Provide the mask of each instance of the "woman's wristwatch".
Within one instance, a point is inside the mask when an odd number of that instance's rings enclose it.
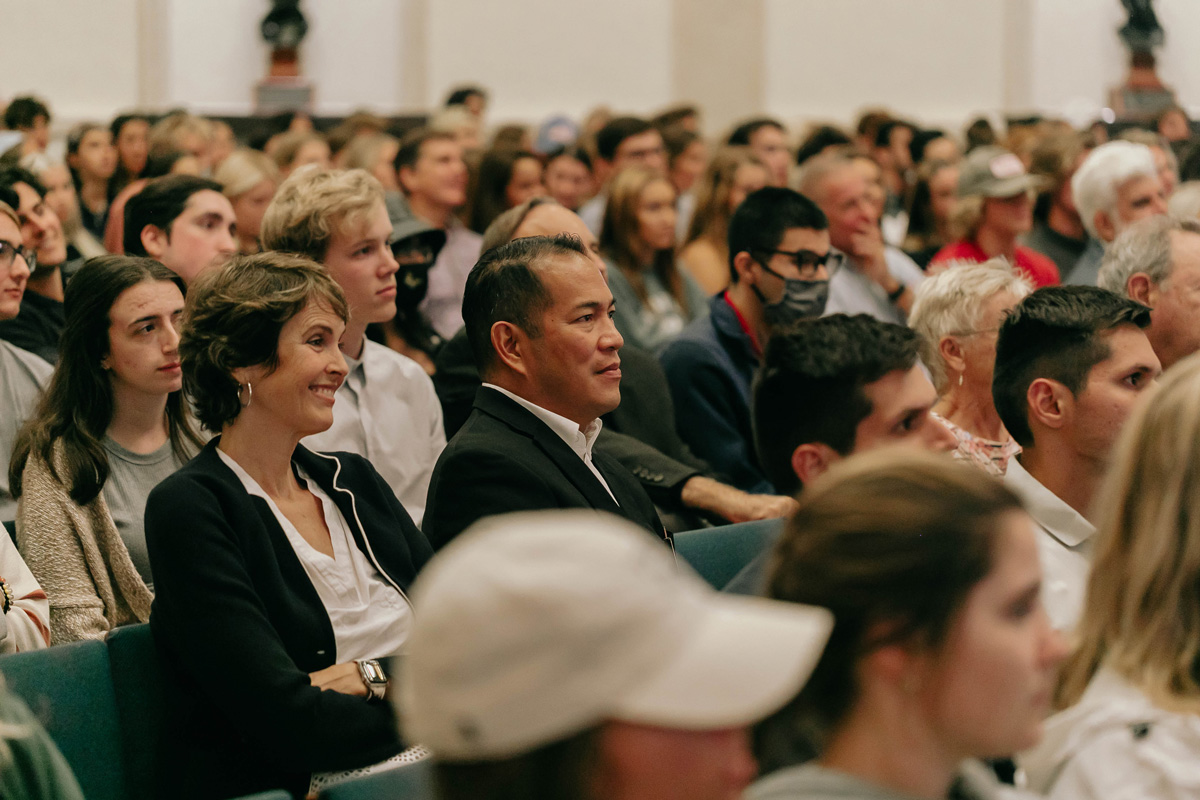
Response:
[[[7,614],[15,601],[14,595],[11,588],[6,580],[0,576],[0,607],[3,613]]]
[[[379,661],[375,659],[365,659],[356,662],[359,670],[360,676],[369,693],[369,700],[380,700],[384,698],[389,684],[388,676]]]

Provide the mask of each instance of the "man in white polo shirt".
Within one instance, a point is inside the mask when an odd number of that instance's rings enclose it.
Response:
[[[1150,324],[1149,308],[1097,287],[1067,286],[1043,288],[1026,297],[1007,317],[999,332],[993,382],[995,407],[1008,431],[1024,450],[1010,462],[1004,481],[1020,496],[1038,527],[1043,571],[1043,602],[1056,629],[1073,630],[1081,614],[1093,549],[1094,523],[1090,516],[1095,495],[1107,468],[1111,448],[1136,402],[1162,371],[1144,330]]]

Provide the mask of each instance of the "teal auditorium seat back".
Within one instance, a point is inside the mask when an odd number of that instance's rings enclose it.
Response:
[[[784,524],[784,519],[772,519],[693,530],[674,534],[676,553],[683,559],[707,582],[720,591],[752,560],[776,539]]]
[[[341,783],[324,790],[319,796],[319,800],[436,800],[432,761],[425,760]]]
[[[87,640],[0,658],[0,668],[8,688],[24,700],[47,731],[73,770],[87,800],[126,800],[129,796],[121,750],[121,735],[116,702],[111,682],[107,649],[101,641]]]
[[[168,744],[164,735],[165,694],[152,634],[148,623],[120,627],[113,630],[106,639],[111,678],[120,728],[120,741],[130,800],[148,800],[153,796],[159,749]]]

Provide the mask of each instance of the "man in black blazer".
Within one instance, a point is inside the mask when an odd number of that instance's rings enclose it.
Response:
[[[790,497],[750,494],[722,482],[720,471],[693,456],[676,431],[676,414],[665,374],[654,354],[626,344],[621,350],[621,406],[601,416],[603,427],[596,443],[596,450],[613,458],[639,479],[658,511],[661,520],[670,532],[704,527],[705,522],[737,522],[788,516],[795,507]],[[519,238],[567,233],[579,236],[599,269],[606,269],[598,254],[599,242],[577,215],[550,198],[541,195],[499,215],[484,233],[484,252]],[[437,370],[432,378],[443,409],[447,440],[457,433],[473,410],[473,403],[481,381],[464,327],[442,346],[435,360]]]
[[[603,276],[576,236],[522,238],[488,252],[471,271],[464,294],[463,314],[471,347],[483,381],[468,420],[448,444],[433,472],[423,530],[437,550],[474,522],[492,514],[543,509],[590,508],[618,514],[660,537],[667,537],[651,501],[637,479],[614,460],[592,449],[602,424],[598,418],[620,404],[620,347],[624,343],[612,320],[614,302]]]

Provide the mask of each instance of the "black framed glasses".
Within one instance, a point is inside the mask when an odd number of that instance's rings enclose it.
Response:
[[[3,265],[6,269],[11,267],[15,261],[16,256],[19,255],[25,260],[28,270],[32,273],[36,268],[36,251],[30,248],[10,243],[6,241],[0,240],[0,265]]]
[[[830,278],[842,264],[841,254],[832,249],[822,255],[810,250],[787,251],[772,249],[756,249],[759,253],[784,256],[795,265],[800,275],[801,279],[808,280],[814,279],[820,267],[824,266]],[[764,262],[760,261],[765,269],[773,274],[777,274]]]

